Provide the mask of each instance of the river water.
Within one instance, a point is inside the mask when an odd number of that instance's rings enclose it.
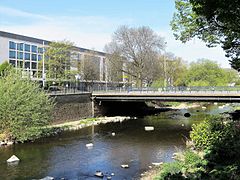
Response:
[[[153,162],[168,162],[172,161],[172,156],[174,152],[185,149],[185,139],[189,136],[189,132],[192,124],[201,122],[207,114],[217,114],[232,109],[229,106],[219,109],[218,106],[208,105],[207,109],[197,108],[185,110],[174,110],[160,113],[159,115],[143,117],[144,118],[133,119],[119,123],[110,123],[93,127],[89,127],[81,130],[63,133],[54,137],[40,139],[36,142],[32,143],[18,144],[14,146],[0,148],[0,179],[39,179],[50,175],[56,179],[66,178],[65,179],[83,180],[84,179],[89,180],[100,179],[94,176],[96,170],[100,170],[105,174],[115,173],[112,179],[120,180],[127,179],[139,179],[141,173],[149,169],[149,165]],[[21,159],[18,165],[7,165],[6,161],[13,153]],[[154,126],[154,131],[145,131],[144,126]],[[93,147],[89,150],[85,145],[89,143],[94,143]],[[128,164],[130,168],[126,169],[121,168],[121,164]],[[183,117],[186,112],[190,112],[191,118]],[[115,132],[116,136],[112,136],[112,132]]]

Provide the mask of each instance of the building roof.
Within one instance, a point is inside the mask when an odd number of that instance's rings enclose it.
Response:
[[[1,31],[0,32],[0,36],[3,37],[14,39],[21,40],[21,41],[25,41],[41,44],[43,44],[43,41],[45,45],[47,45],[52,42],[50,41],[41,39],[27,36],[17,34]],[[98,55],[105,56],[106,54],[106,53],[98,51],[88,49],[75,46],[73,48],[76,50],[81,52],[92,51],[98,54]]]

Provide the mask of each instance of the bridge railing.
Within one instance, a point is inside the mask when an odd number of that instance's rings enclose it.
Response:
[[[236,86],[232,87],[228,86],[217,86],[213,87],[207,86],[197,86],[189,87],[179,86],[177,87],[163,87],[159,88],[145,87],[141,88],[127,87],[100,87],[90,88],[92,87],[87,88],[67,87],[61,87],[54,89],[49,89],[45,91],[49,93],[50,94],[74,94],[88,92],[105,93],[103,92],[112,93],[121,93],[119,92],[126,93],[132,93],[136,92],[141,93],[220,93],[218,92],[225,93],[232,93],[230,92],[240,93],[240,86]]]

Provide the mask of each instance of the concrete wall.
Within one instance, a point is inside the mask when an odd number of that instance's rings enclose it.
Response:
[[[9,59],[9,47],[8,49],[9,45],[9,39],[2,37],[0,37],[0,64],[4,62],[4,61],[8,61]]]
[[[77,120],[79,120],[82,118],[92,117],[93,116],[91,96],[91,93],[84,93],[82,94],[78,94],[58,95],[51,95],[51,97],[55,98],[56,105],[54,110],[54,114],[53,115],[54,119],[53,123],[55,124],[65,122]]]

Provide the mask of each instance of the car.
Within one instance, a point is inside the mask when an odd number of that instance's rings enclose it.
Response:
[[[48,92],[61,91],[61,88],[57,86],[49,86],[48,91]]]

